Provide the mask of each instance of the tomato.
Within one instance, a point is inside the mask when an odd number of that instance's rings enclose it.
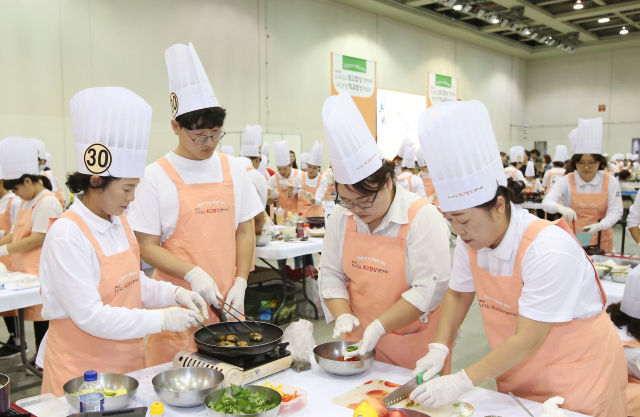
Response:
[[[337,360],[343,362],[341,361],[346,361],[346,359],[342,356],[340,357],[338,357]]]
[[[396,388],[402,386],[399,384],[394,383],[387,381],[385,381],[384,384],[385,386],[390,387]]]

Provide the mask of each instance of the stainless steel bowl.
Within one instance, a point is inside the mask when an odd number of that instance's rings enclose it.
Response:
[[[222,387],[224,380],[224,375],[219,371],[213,369],[197,367],[188,367],[186,368],[177,368],[165,371],[155,376],[152,380],[152,384],[156,394],[162,402],[178,407],[193,407],[202,405],[206,396],[213,391]]]
[[[256,245],[257,247],[266,246],[272,239],[272,235],[270,234],[263,234],[258,236],[257,237],[256,241]]]
[[[275,396],[278,400],[278,405],[274,408],[265,412],[259,413],[258,414],[244,415],[246,417],[276,417],[281,407],[282,397],[277,391],[267,387],[251,385],[243,385],[242,388],[248,389],[253,392],[264,392],[269,400]],[[207,415],[211,417],[234,417],[240,415],[230,414],[225,414],[215,411],[207,405],[211,403],[215,404],[222,396],[225,391],[231,394],[231,387],[219,389],[207,395],[204,401]]]
[[[617,283],[626,283],[627,275],[628,277],[629,272],[612,272],[611,271],[610,276],[612,280],[613,281]]]
[[[110,411],[119,410],[125,408],[133,401],[139,384],[136,379],[126,375],[107,373],[99,373],[96,380],[106,389],[115,390],[121,388],[127,389],[128,393],[123,395],[112,397],[105,397],[104,403],[105,411]],[[79,408],[78,399],[76,395],[80,388],[84,381],[84,375],[71,380],[64,384],[63,388],[67,402],[78,411]]]
[[[598,275],[601,280],[603,278],[611,273],[612,267],[601,266],[599,265],[595,265],[595,268]]]
[[[319,366],[329,373],[346,376],[351,375],[355,375],[364,372],[370,367],[373,362],[376,351],[367,352],[359,361],[338,361],[337,358],[343,356],[342,350],[349,346],[353,345],[353,342],[341,341],[343,342],[330,342],[319,345],[314,348],[314,353],[315,359]]]

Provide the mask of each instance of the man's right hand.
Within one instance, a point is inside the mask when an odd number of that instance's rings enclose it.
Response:
[[[182,332],[192,327],[198,327],[198,321],[202,322],[203,318],[198,314],[191,310],[180,307],[169,307],[161,310],[162,315],[161,322],[161,329],[163,330],[175,332]]]
[[[221,307],[217,299],[223,299],[223,298],[213,278],[199,267],[196,267],[189,272],[187,274],[184,278],[190,285],[192,290],[198,293],[210,304],[217,308]]]

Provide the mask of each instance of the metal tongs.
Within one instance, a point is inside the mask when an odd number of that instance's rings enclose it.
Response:
[[[212,304],[211,307],[218,316],[222,322],[226,322],[227,320],[225,315],[225,311],[221,307],[229,307],[226,311],[227,313],[253,333],[257,333],[257,331],[251,328],[230,311],[233,310],[237,313],[243,316],[250,321],[260,327],[260,324],[243,313],[239,311],[219,298],[216,299],[222,304],[220,308],[215,308]]]

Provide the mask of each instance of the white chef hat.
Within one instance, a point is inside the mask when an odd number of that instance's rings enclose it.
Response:
[[[556,148],[553,160],[553,162],[564,162],[569,159],[566,145],[557,145]]]
[[[520,163],[524,162],[524,160],[525,150],[523,146],[515,146],[510,148],[510,162],[513,163]]]
[[[73,131],[77,171],[89,175],[111,176],[121,178],[143,178],[145,169],[153,108],[140,97],[128,89],[120,87],[99,87],[86,89],[79,92],[70,100],[70,111]]]
[[[275,141],[274,143],[276,162],[276,166],[287,166],[291,164],[291,159],[289,151],[289,146],[287,140],[281,141]]]
[[[323,156],[323,144],[316,141],[315,141],[311,151],[307,162],[312,165],[320,167],[322,166]]]
[[[354,184],[366,178],[382,167],[383,156],[361,114],[351,96],[345,92],[338,95],[329,97],[324,104],[322,114],[330,155],[330,159],[335,179],[338,183],[347,184]]]
[[[608,153],[603,153],[602,156],[607,157],[608,157]]]
[[[246,125],[245,132],[243,136],[241,150],[240,155],[246,157],[256,157],[260,156],[260,147],[262,144],[262,129],[261,125]]]
[[[45,159],[46,153],[45,143],[39,139],[33,138],[34,141],[36,141],[38,153],[38,158],[41,159]]]
[[[168,71],[170,91],[170,99],[172,114],[174,118],[180,115],[197,110],[213,107],[219,107],[220,105],[200,60],[191,42],[188,45],[176,44],[172,46],[165,51],[165,59]]]
[[[531,160],[529,160],[525,171],[525,177],[535,177],[535,169],[534,162]]]
[[[243,167],[248,168],[246,167],[250,167],[253,168],[253,164],[251,160],[250,159],[246,157],[241,156],[237,158],[237,159]]]
[[[622,312],[634,318],[640,319],[640,268],[634,268],[628,275],[626,281],[620,308]]]
[[[397,157],[404,158],[404,156],[403,156],[405,151],[408,146],[413,146],[413,144],[411,140],[407,138],[405,138],[402,142],[397,154]]]
[[[306,170],[306,167],[307,161],[309,157],[309,153],[305,152],[300,155],[300,163],[301,169]]]
[[[260,165],[259,163],[258,171],[263,175],[265,175],[267,171],[266,172],[268,161],[267,157],[263,155],[261,158]]]
[[[45,158],[46,162],[45,163],[45,167],[50,168],[50,166],[52,155],[50,153],[46,152],[45,154]]]
[[[625,156],[625,159],[630,160],[632,159],[633,155],[631,153],[627,153]]]
[[[488,111],[482,102],[474,101],[455,101],[438,104],[421,112],[418,127],[420,141],[442,211],[449,212],[475,207],[493,199],[499,185],[506,186],[507,181]],[[459,121],[465,119],[465,124]]]
[[[415,168],[416,151],[415,150],[412,143],[411,144],[405,147],[404,152],[402,156],[403,159],[402,164],[402,168],[407,168],[411,169]]]
[[[576,136],[575,147],[576,148],[574,154],[601,154],[602,148],[602,141],[603,123],[602,118],[596,118],[594,119],[579,119]]]
[[[227,155],[232,156],[234,155],[234,150],[233,146],[229,145],[225,145],[221,147],[221,152]]]
[[[417,149],[416,154],[416,159],[419,167],[423,167],[427,166],[426,161],[424,154],[424,152],[421,147]]]
[[[638,154],[633,154],[631,158],[632,161],[637,161],[638,159]]]
[[[264,156],[268,156],[269,154],[269,143],[265,142],[264,142],[262,146],[262,155]]]
[[[578,129],[576,128],[569,133],[568,137],[570,141],[572,151],[572,155],[576,153],[577,133]]]
[[[0,165],[2,168],[4,180],[13,180],[21,178],[24,174],[31,175],[39,175],[38,162],[38,146],[35,139],[19,137],[9,137],[0,141]]]

